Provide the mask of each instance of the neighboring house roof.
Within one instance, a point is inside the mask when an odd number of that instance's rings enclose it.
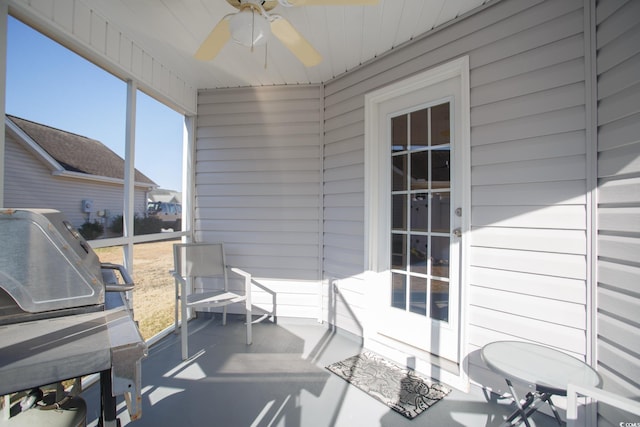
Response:
[[[159,202],[177,203],[181,203],[181,193],[172,190],[160,189],[155,189],[148,192],[147,196],[150,201]]]
[[[84,175],[120,181],[124,179],[125,163],[121,157],[99,141],[13,116],[7,115],[8,119],[24,133],[24,135],[17,134],[29,145],[35,143],[38,147],[31,147],[42,156],[44,161],[60,172],[69,172],[64,174],[78,178]],[[155,182],[136,169],[135,174],[135,184],[151,187],[158,187]],[[43,152],[37,149],[39,147]]]

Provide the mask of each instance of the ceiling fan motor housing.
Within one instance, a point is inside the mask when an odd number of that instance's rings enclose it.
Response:
[[[241,7],[240,11],[231,17],[229,23],[229,27],[232,39],[236,42],[247,47],[259,46],[266,44],[270,34],[270,24],[266,15],[261,8],[250,3],[245,3]]]
[[[265,11],[269,11],[276,7],[280,3],[287,0],[227,0],[227,2],[235,8],[240,9],[243,4],[247,4],[249,3],[261,6]]]
[[[196,52],[195,57],[204,61],[210,61],[217,55],[229,40],[233,40],[237,43],[251,48],[265,44],[271,35],[275,36],[287,49],[301,61],[304,66],[311,67],[318,65],[322,60],[322,56],[282,15],[268,13],[278,5],[285,7],[302,6],[323,6],[336,5],[340,6],[355,5],[370,5],[377,4],[380,0],[225,0],[232,6],[238,10],[238,12],[225,15],[216,25],[202,43]]]

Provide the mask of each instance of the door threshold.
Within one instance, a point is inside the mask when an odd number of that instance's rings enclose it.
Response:
[[[460,363],[455,362],[397,340],[392,337],[377,332],[376,336],[365,339],[364,347],[387,358],[400,365],[414,370],[435,380],[440,381],[448,385],[464,392],[469,392],[469,381],[462,369]]]

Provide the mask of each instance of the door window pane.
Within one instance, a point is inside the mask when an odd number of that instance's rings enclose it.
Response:
[[[448,321],[449,295],[449,283],[442,281],[432,280],[430,298],[431,318],[443,321]]]
[[[449,233],[450,229],[450,192],[436,192],[431,199],[431,230],[434,232],[445,233]]]
[[[410,268],[411,272],[426,274],[427,272],[428,246],[428,236],[412,235],[410,238]]]
[[[433,150],[432,153],[431,176],[431,188],[435,189],[444,188],[450,188],[450,150],[446,149],[447,150]]]
[[[391,119],[392,135],[392,151],[394,152],[407,150],[408,146],[407,123],[407,115],[402,115]]]
[[[407,195],[401,194],[399,195],[392,195],[392,226],[393,230],[406,231],[406,219],[407,217],[406,212],[407,204],[406,199]]]
[[[391,266],[392,269],[398,269],[402,270],[406,269],[406,236],[401,234],[392,234],[392,243]]]
[[[392,285],[391,306],[397,308],[402,309],[406,309],[406,276],[402,274],[392,273]]]
[[[406,154],[402,155],[397,155],[392,158],[392,191],[403,191],[407,189],[407,155]]]
[[[450,103],[446,103],[431,107],[431,145],[434,146],[446,144],[450,143]]]
[[[432,271],[432,275],[443,278],[449,278],[449,249],[450,241],[449,237],[438,237],[434,236],[431,241],[432,245],[431,249]]]
[[[429,143],[428,138],[428,108],[410,113],[410,121],[411,149],[413,150],[427,148]]]
[[[409,308],[411,312],[419,314],[425,316],[427,315],[427,279],[422,277],[418,277],[412,276],[410,279],[410,306]]]
[[[428,177],[429,151],[422,151],[420,152],[411,152],[411,182],[410,186],[411,190],[426,190],[428,187]]]
[[[429,198],[428,193],[417,193],[412,195],[411,202],[410,222],[412,231],[428,231]]]

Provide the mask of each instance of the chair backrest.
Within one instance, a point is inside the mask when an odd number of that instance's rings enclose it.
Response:
[[[185,244],[174,244],[174,269],[183,277],[205,277],[226,276],[226,270],[225,268],[226,262],[223,243],[187,243]]]

